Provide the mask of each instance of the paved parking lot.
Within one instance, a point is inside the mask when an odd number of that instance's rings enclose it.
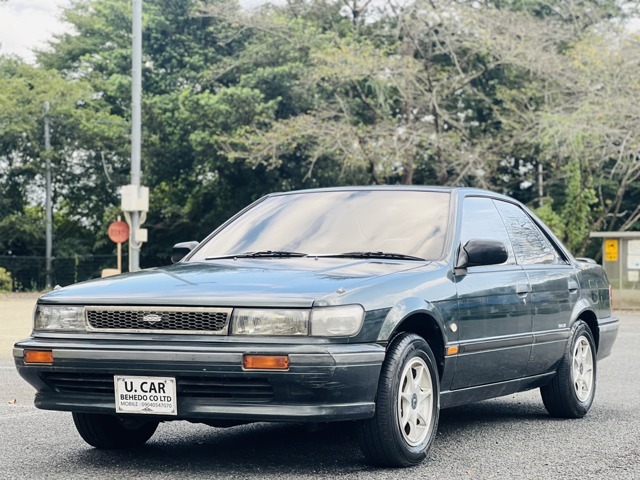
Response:
[[[349,425],[339,425],[313,431],[304,426],[280,424],[258,424],[222,429],[180,422],[162,424],[150,442],[142,448],[128,452],[97,451],[87,446],[75,432],[70,413],[37,411],[32,405],[33,390],[17,376],[5,349],[0,351],[0,479],[83,478],[304,478],[403,479],[407,478],[476,479],[530,478],[535,479],[639,479],[640,473],[640,314],[621,314],[621,331],[613,355],[599,364],[598,383],[595,403],[588,416],[580,420],[556,420],[547,416],[537,390],[443,411],[435,445],[427,462],[411,470],[378,470],[365,465]]]

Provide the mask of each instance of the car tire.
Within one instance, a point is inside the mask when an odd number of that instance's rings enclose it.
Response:
[[[358,439],[363,453],[368,462],[378,466],[391,467],[408,467],[418,464],[424,460],[436,434],[440,408],[439,395],[439,377],[434,356],[427,342],[421,336],[411,333],[400,333],[392,342],[387,351],[378,386],[376,401],[376,411],[373,418],[361,421],[358,426]]]
[[[73,412],[73,419],[77,430],[81,436],[88,444],[100,449],[124,449],[137,447],[142,445],[151,438],[158,426],[158,421],[151,421],[145,422],[134,420],[123,420],[113,415],[82,413]]]
[[[550,383],[540,388],[542,399],[546,409],[551,416],[559,418],[581,418],[589,411],[594,399],[596,387],[596,376],[597,364],[595,344],[591,330],[585,322],[579,320],[573,325],[571,338],[567,345],[563,358],[554,377]]]

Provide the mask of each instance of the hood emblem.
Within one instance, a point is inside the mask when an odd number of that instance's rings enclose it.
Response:
[[[142,317],[142,321],[154,324],[155,323],[162,321],[162,316],[157,314],[147,314]]]

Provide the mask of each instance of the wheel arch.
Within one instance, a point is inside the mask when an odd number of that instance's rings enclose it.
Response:
[[[444,372],[445,346],[445,341],[441,327],[434,317],[425,312],[414,312],[402,320],[396,327],[389,340],[392,341],[394,337],[404,332],[414,333],[422,337],[429,345],[435,358],[439,376],[441,380]]]
[[[590,302],[583,298],[576,303],[572,315],[571,327],[579,320],[584,321],[589,327],[594,338],[595,347],[597,352],[599,348],[600,334],[597,316]]]
[[[439,375],[441,380],[444,372],[445,348],[447,342],[446,333],[442,316],[434,304],[416,297],[409,297],[399,302],[389,311],[378,336],[378,342],[391,342],[394,337],[403,332],[411,332],[421,336],[427,341],[436,359]]]
[[[578,319],[584,321],[589,327],[594,338],[595,347],[597,352],[599,348],[600,335],[597,317],[595,313],[591,310],[584,310],[579,314]]]

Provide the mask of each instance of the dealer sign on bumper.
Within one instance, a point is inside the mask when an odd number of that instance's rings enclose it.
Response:
[[[176,383],[175,378],[167,377],[125,376],[114,376],[116,413],[143,414],[170,415],[177,415]]]

